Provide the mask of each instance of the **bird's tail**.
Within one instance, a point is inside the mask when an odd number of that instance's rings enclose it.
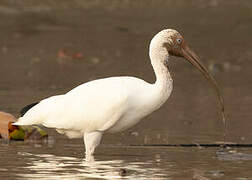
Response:
[[[26,118],[20,117],[17,122],[12,123],[12,125],[20,126],[21,125],[31,125],[34,124],[30,122],[25,119]]]

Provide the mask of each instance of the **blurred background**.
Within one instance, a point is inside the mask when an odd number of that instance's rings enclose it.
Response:
[[[222,0],[147,0],[134,1],[124,0],[95,0],[91,1],[85,0],[45,0],[41,1],[27,0],[0,0],[0,62],[0,110],[11,113],[17,116],[20,109],[26,105],[56,94],[63,94],[80,84],[98,78],[127,75],[138,77],[153,83],[155,79],[148,55],[149,42],[156,33],[165,28],[173,28],[179,31],[216,79],[224,96],[226,109],[228,131],[227,140],[231,142],[252,143],[251,119],[252,101],[251,89],[252,83],[251,73],[252,57],[252,4],[250,0],[237,1],[233,0],[226,1]],[[224,131],[218,104],[215,93],[212,87],[197,70],[182,58],[171,57],[170,62],[170,68],[174,83],[174,88],[171,96],[161,109],[144,119],[135,127],[116,135],[106,135],[103,140],[104,144],[185,143],[208,143],[222,141],[223,131]],[[59,135],[53,130],[49,130],[49,133],[63,141],[68,141],[66,137]],[[76,141],[82,144],[82,139]]]
[[[8,112],[18,117],[20,109],[26,105],[36,102],[53,95],[65,93],[82,83],[95,79],[113,76],[134,76],[153,83],[155,79],[148,55],[148,49],[150,41],[155,34],[164,28],[172,28],[178,30],[184,37],[189,45],[198,55],[203,63],[217,80],[224,97],[227,117],[227,141],[238,143],[252,143],[252,125],[251,121],[252,109],[252,70],[252,0],[136,0],[40,0],[0,0],[0,111]],[[174,88],[171,96],[162,108],[144,119],[136,126],[126,131],[116,134],[105,135],[101,145],[97,148],[95,157],[98,161],[88,164],[83,160],[84,154],[83,139],[70,140],[52,129],[45,129],[49,134],[49,140],[45,143],[13,142],[5,143],[1,140],[0,147],[0,175],[2,179],[89,179],[121,179],[125,174],[128,179],[187,179],[205,180],[214,179],[226,179],[249,180],[252,176],[251,171],[252,161],[251,148],[237,148],[228,149],[193,147],[183,148],[179,147],[133,146],[128,145],[184,143],[214,143],[223,141],[223,135],[224,131],[217,99],[213,88],[198,71],[182,58],[171,57],[169,64],[174,84]]]

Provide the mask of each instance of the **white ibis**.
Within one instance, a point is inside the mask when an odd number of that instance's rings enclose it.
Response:
[[[118,77],[113,77],[95,80],[82,84],[63,95],[52,96],[41,101],[27,106],[22,110],[23,114],[14,125],[26,125],[41,124],[50,128],[55,128],[58,132],[66,135],[70,138],[77,138],[84,137],[84,141],[86,152],[86,156],[92,156],[96,147],[99,145],[103,134],[108,133],[120,132],[133,126],[138,123],[141,119],[159,108],[164,104],[170,95],[173,87],[173,82],[170,74],[168,68],[169,55],[183,57],[186,59],[203,73],[206,78],[212,82],[217,92],[221,105],[224,106],[216,83],[205,67],[199,62],[199,58],[188,47],[184,39],[176,30],[170,29],[165,29],[155,35],[150,44],[149,51],[150,60],[156,76],[156,80],[154,84],[149,83],[141,79],[126,76]]]

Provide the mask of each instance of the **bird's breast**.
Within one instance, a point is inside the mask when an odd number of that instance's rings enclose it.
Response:
[[[120,132],[130,128],[131,127],[137,124],[137,123],[146,115],[137,113],[131,112],[129,113],[127,113],[122,116],[114,125],[114,127],[113,125],[110,129],[109,128],[107,132],[112,133]]]
[[[108,128],[108,132],[114,133],[115,132],[119,132],[127,129],[135,125],[142,119],[153,112],[158,109],[162,106],[168,98],[171,92],[171,88],[166,91],[162,91],[158,93],[154,88],[149,86],[149,88],[146,88],[145,91],[135,93],[134,95],[128,97],[127,108],[121,116],[113,126],[109,129]]]

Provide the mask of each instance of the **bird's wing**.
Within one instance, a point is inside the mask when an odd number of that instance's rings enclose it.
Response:
[[[108,129],[114,125],[127,110],[128,106],[128,91],[127,87],[129,79],[125,78],[107,78],[89,82],[79,86],[64,95],[54,96],[43,100],[38,104],[29,110],[20,120],[20,122],[27,122],[23,124],[42,124],[49,127],[60,129],[67,129],[81,131],[85,132],[97,130],[104,131]]]

